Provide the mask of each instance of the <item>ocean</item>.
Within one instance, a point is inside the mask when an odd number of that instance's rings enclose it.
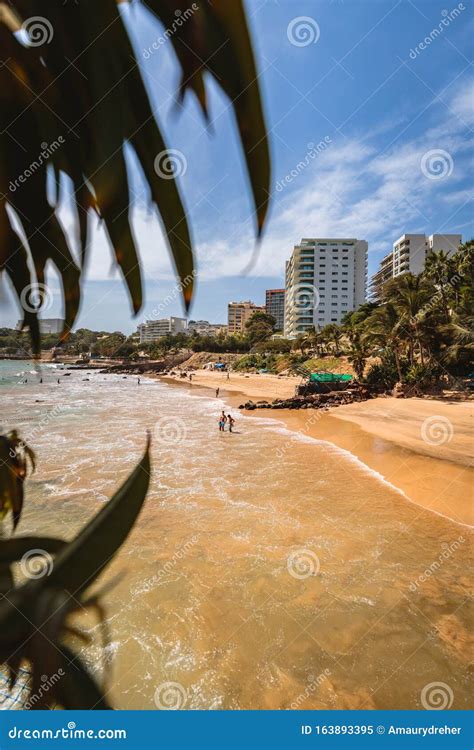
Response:
[[[108,695],[116,708],[267,709],[316,708],[421,709],[440,696],[456,709],[469,707],[469,627],[468,594],[469,529],[419,507],[352,456],[329,443],[290,432],[278,419],[243,414],[221,399],[155,380],[99,373],[17,361],[0,362],[1,428],[16,428],[37,453],[37,472],[27,481],[25,511],[17,534],[39,533],[72,537],[102,506],[130,472],[143,452],[147,428],[152,433],[152,478],[145,507],[127,542],[95,588],[122,574],[103,598],[112,639],[105,651]],[[74,643],[100,681],[104,671],[98,623],[90,613],[80,620],[94,639],[91,648]],[[236,417],[235,434],[218,433],[218,418],[222,408]]]

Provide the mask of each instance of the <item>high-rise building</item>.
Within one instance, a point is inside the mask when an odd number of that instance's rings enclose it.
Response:
[[[172,317],[160,319],[149,320],[139,325],[137,330],[140,335],[140,343],[151,343],[167,335],[175,335],[179,333],[185,333],[187,329],[187,322],[186,318]]]
[[[372,277],[369,287],[369,298],[374,301],[380,300],[384,284],[392,278],[393,278],[393,250],[384,257],[380,263],[379,269]]]
[[[232,302],[228,303],[228,330],[229,334],[241,334],[245,332],[245,325],[255,312],[265,312],[265,307],[255,305],[252,301],[243,301],[241,302]]]
[[[284,327],[285,296],[285,289],[270,289],[266,291],[266,301],[265,308],[267,313],[275,318],[275,330],[282,331]]]
[[[357,309],[365,301],[367,278],[367,261],[368,245],[366,241],[349,238],[340,239],[328,238],[303,238],[300,244],[295,246],[291,257],[286,264],[285,324],[284,330],[286,338],[294,338],[312,327],[320,328],[331,323],[340,323],[344,314]]]
[[[427,237],[423,234],[404,234],[393,243],[393,250],[381,262],[379,269],[373,277],[370,285],[372,299],[380,299],[383,286],[388,280],[408,272],[417,275],[423,271],[428,253],[443,250],[450,256],[458,249],[463,237],[459,234],[434,234]]]

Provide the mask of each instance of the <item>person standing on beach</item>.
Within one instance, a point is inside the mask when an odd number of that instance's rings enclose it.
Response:
[[[138,377],[138,380],[137,385],[140,385],[140,377]]]
[[[224,432],[225,430],[225,424],[227,420],[227,418],[224,411],[223,410],[219,418],[219,430],[220,432]]]
[[[220,391],[219,387],[217,387],[216,392],[216,399],[219,395],[219,391]]]
[[[233,430],[233,426],[235,422],[235,419],[229,414],[227,418],[229,423],[229,431],[231,434]]]

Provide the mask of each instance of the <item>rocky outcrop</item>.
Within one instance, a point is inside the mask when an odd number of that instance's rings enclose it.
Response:
[[[332,391],[328,393],[297,396],[286,399],[276,399],[271,402],[261,400],[256,403],[250,400],[239,406],[239,409],[251,411],[258,409],[326,409],[369,399],[376,396],[369,389],[360,385],[360,388],[343,391]]]

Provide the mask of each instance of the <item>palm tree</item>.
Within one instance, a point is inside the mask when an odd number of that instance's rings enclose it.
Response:
[[[449,322],[449,292],[451,281],[455,274],[455,265],[453,261],[446,252],[442,250],[438,252],[432,252],[427,256],[423,273],[423,277],[427,280],[432,281],[435,286],[440,299],[443,314],[445,323]]]
[[[400,361],[404,343],[403,331],[398,310],[392,303],[388,302],[377,308],[366,320],[366,330],[362,338],[364,343],[373,349],[376,348],[377,352],[381,350],[388,350],[393,353],[395,360],[399,382],[403,382],[403,378]]]
[[[430,311],[429,303],[433,296],[433,288],[422,275],[416,276],[409,272],[389,281],[384,287],[384,301],[391,303],[399,315],[399,326],[404,331],[409,344],[408,353],[410,364],[414,363],[415,346],[418,346],[421,363],[424,364],[423,340],[420,322]]]
[[[449,365],[456,364],[467,365],[472,364],[474,357],[474,315],[463,317],[455,314],[451,322],[442,328],[443,332],[448,335],[450,342],[444,351],[442,357],[444,362]]]
[[[322,339],[328,343],[332,343],[334,346],[334,352],[337,357],[340,353],[340,343],[343,337],[343,332],[342,327],[334,323],[332,323],[325,326],[324,327],[321,332]]]
[[[350,341],[350,347],[348,351],[348,359],[354,370],[358,379],[362,380],[364,373],[367,360],[370,355],[370,348],[367,341],[363,338],[360,333],[358,333],[353,335]]]

